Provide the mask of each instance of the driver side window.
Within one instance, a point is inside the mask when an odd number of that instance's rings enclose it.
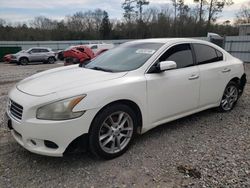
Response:
[[[177,68],[183,68],[187,67],[192,66],[194,65],[193,58],[193,57],[190,44],[179,44],[177,45],[176,45],[167,50],[159,59],[159,62],[164,61],[172,61],[176,62],[177,66]]]
[[[39,53],[41,51],[38,49],[33,49],[29,52],[34,53]]]

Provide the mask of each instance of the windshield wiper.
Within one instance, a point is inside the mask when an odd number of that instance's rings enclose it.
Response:
[[[113,72],[113,70],[107,69],[100,67],[95,67],[97,66],[89,68],[90,69],[103,71],[108,72]]]

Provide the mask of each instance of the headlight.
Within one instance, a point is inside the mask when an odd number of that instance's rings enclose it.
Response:
[[[84,114],[85,111],[81,111],[73,112],[73,108],[82,100],[86,97],[86,95],[82,95],[82,96],[75,97],[62,100],[49,104],[39,108],[37,111],[37,119],[50,120],[66,120],[75,118],[79,117]]]

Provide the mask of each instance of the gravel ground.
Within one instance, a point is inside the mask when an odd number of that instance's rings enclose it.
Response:
[[[137,137],[129,150],[121,157],[108,161],[93,159],[90,154],[78,152],[61,158],[56,158],[41,156],[28,152],[17,144],[13,139],[3,124],[3,116],[6,104],[7,92],[18,80],[40,71],[54,67],[61,66],[61,64],[49,65],[39,65],[19,66],[0,64],[0,180],[0,187],[167,187],[222,187],[250,187],[250,85],[248,82],[244,93],[234,110],[228,113],[219,113],[213,110],[208,110],[158,127],[141,136]],[[250,64],[248,64],[246,70],[248,76],[250,79]]]

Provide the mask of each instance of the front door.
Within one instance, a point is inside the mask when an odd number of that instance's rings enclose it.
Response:
[[[29,59],[31,62],[40,61],[42,57],[42,55],[40,51],[40,49],[32,49],[30,52]]]
[[[167,120],[184,113],[195,109],[198,107],[199,99],[199,90],[200,84],[199,75],[199,71],[198,67],[194,65],[193,56],[190,45],[185,43],[176,45],[168,49],[159,59],[156,63],[163,61],[169,60],[177,62],[177,69],[169,70],[159,73],[146,73],[147,87],[148,110],[149,118],[153,126],[163,123]]]

